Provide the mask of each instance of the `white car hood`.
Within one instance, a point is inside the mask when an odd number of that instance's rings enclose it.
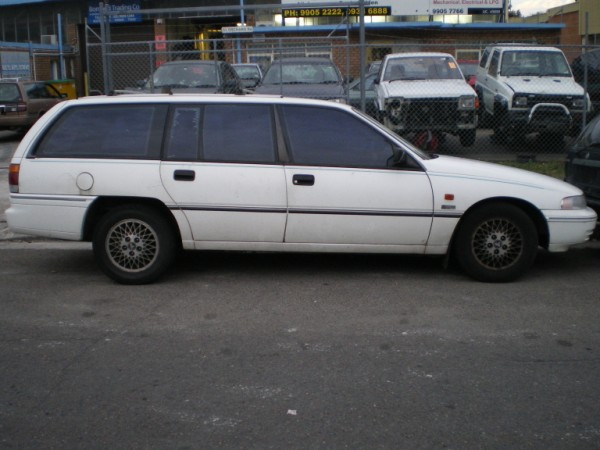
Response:
[[[422,161],[430,178],[447,179],[463,179],[489,181],[496,181],[497,193],[486,193],[493,195],[503,195],[516,187],[520,190],[527,190],[536,191],[540,194],[550,191],[558,193],[563,197],[581,195],[582,191],[574,186],[552,177],[528,171],[507,166],[462,158],[447,156],[439,156],[433,159]]]
[[[505,77],[502,81],[516,93],[530,93],[537,94],[560,95],[584,96],[584,89],[571,78],[567,77],[554,77],[520,76],[518,77]]]
[[[409,98],[426,98],[430,97],[441,98],[455,98],[461,96],[474,96],[475,94],[472,88],[464,80],[458,79],[452,80],[406,80],[386,81],[381,83],[380,86],[386,98],[398,97]]]

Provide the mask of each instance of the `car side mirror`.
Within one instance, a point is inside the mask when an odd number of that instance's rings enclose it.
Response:
[[[378,85],[380,84],[380,80],[379,77],[377,77],[373,80],[373,84]]]

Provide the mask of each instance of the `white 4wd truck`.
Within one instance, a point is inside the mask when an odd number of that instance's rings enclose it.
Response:
[[[456,61],[450,54],[442,53],[421,52],[389,54],[383,60],[378,76],[375,81],[377,116],[380,122],[392,130],[403,135],[414,134],[413,142],[419,147],[431,151],[435,150],[443,133],[448,133],[459,136],[462,146],[470,146],[474,144],[476,136],[478,99],[474,91],[467,83]]]
[[[582,87],[575,81],[566,58],[560,49],[551,47],[523,45],[496,45],[485,48],[478,68],[476,90],[482,103],[482,121],[495,130],[494,137],[498,140],[518,140],[528,133],[538,132],[555,135],[561,138],[566,134],[577,132],[580,128],[584,109],[589,105]]]

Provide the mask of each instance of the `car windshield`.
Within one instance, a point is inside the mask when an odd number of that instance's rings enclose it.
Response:
[[[409,57],[394,58],[389,60],[386,65],[382,81],[409,80],[457,79],[463,78],[455,60],[451,57],[439,56],[413,56]]]
[[[320,63],[310,63],[301,62],[297,63],[274,63],[267,72],[263,80],[263,84],[335,84],[342,83],[337,69],[332,64]]]
[[[259,78],[260,76],[259,69],[255,66],[241,66],[237,65],[233,67],[235,70],[242,79],[246,79]]]
[[[513,51],[505,51],[503,54],[500,74],[506,76],[555,76],[570,77],[571,73],[566,59],[562,53],[557,51],[530,51],[517,50]]]
[[[469,63],[463,62],[459,62],[459,65],[465,77],[469,76],[476,75],[478,66],[478,63],[474,62],[475,63],[467,62]]]
[[[154,88],[168,87],[183,88],[213,87],[217,86],[216,68],[214,64],[178,64],[174,65],[164,65],[159,67],[153,75]]]

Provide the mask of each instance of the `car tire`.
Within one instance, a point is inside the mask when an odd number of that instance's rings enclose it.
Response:
[[[529,216],[521,209],[513,205],[505,203],[496,203],[483,206],[466,215],[461,221],[455,237],[453,247],[455,256],[458,263],[468,275],[477,280],[487,282],[505,282],[515,280],[524,273],[532,265],[537,253],[538,243],[538,235],[535,225]]]
[[[476,129],[473,129],[469,130],[464,130],[459,132],[459,139],[462,146],[466,147],[470,147],[475,144],[476,136]]]
[[[101,218],[93,233],[93,251],[100,268],[112,279],[123,284],[146,284],[154,281],[166,272],[174,262],[177,250],[176,235],[170,223],[165,216],[155,209],[146,206],[130,205],[124,205],[111,210]]]

